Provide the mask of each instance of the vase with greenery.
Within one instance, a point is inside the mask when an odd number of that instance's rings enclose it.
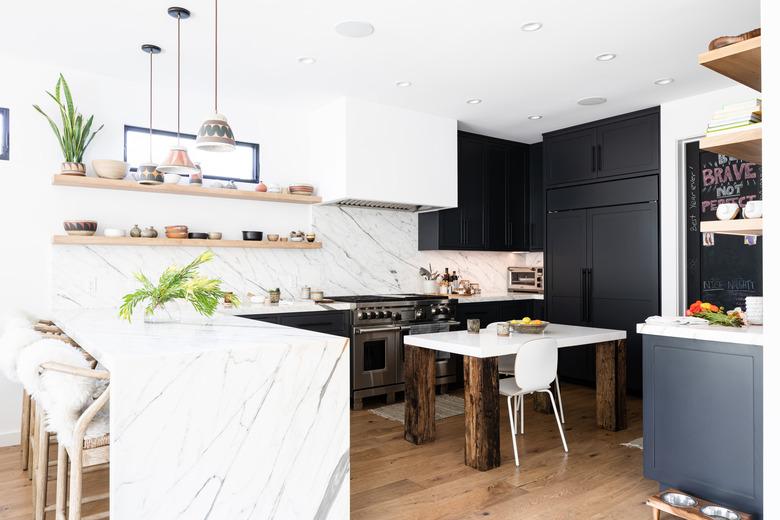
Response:
[[[32,106],[47,119],[60,145],[64,158],[61,169],[61,174],[80,175],[85,175],[86,171],[83,161],[85,151],[96,135],[103,128],[103,124],[96,130],[92,132],[93,120],[94,116],[84,117],[74,105],[70,89],[64,77],[61,73],[56,84],[54,94],[46,91],[50,98],[57,104],[62,122],[61,130],[53,119],[49,116],[37,105]]]
[[[189,302],[198,313],[209,317],[214,314],[220,301],[224,298],[225,293],[221,288],[221,281],[217,279],[209,279],[198,274],[198,267],[214,258],[214,253],[208,249],[183,268],[172,266],[163,271],[156,286],[142,273],[135,273],[135,278],[143,285],[133,293],[125,295],[119,313],[121,318],[131,321],[134,310],[139,304],[145,304],[144,313],[144,321],[148,323],[174,322],[179,320],[179,302]],[[235,305],[240,304],[234,294],[231,298]]]

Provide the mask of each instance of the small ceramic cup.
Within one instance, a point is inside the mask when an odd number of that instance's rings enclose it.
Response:
[[[719,220],[730,220],[735,218],[740,208],[738,204],[734,203],[725,203],[717,206],[716,215]]]
[[[748,219],[761,218],[762,216],[762,200],[752,200],[748,201],[742,211],[743,213],[743,217]]]
[[[318,302],[324,299],[324,295],[323,291],[319,290],[310,290],[310,297],[314,302]]]
[[[280,237],[279,236],[278,234],[268,234],[266,237],[268,241],[273,242],[274,242],[278,241]]]
[[[477,334],[480,332],[480,320],[478,319],[467,319],[467,327],[468,333],[472,333]]]
[[[509,336],[510,334],[510,326],[508,322],[498,322],[496,327],[496,331],[498,336]]]

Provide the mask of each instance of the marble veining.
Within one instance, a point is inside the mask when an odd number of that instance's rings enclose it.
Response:
[[[115,519],[232,519],[349,518],[349,352],[347,339],[219,314],[211,320],[187,314],[180,323],[166,324],[125,323],[118,320],[112,310],[64,310],[56,312],[55,321],[111,372],[111,517]]]
[[[506,270],[508,266],[541,265],[542,253],[519,254],[496,252],[444,251],[417,251],[417,215],[398,212],[325,206],[312,208],[312,228],[323,243],[323,248],[318,250],[271,250],[219,248],[215,241],[215,260],[201,269],[204,274],[221,278],[226,289],[241,295],[251,293],[264,296],[268,289],[280,287],[283,299],[296,299],[303,285],[321,289],[332,295],[380,293],[422,292],[422,283],[418,273],[419,267],[431,264],[439,271],[448,266],[462,277],[480,283],[483,293],[506,293]],[[53,308],[98,308],[118,305],[121,296],[133,290],[137,284],[131,274],[138,270],[154,278],[168,265],[188,263],[200,250],[196,248],[113,246],[53,246]]]
[[[684,325],[639,323],[637,327],[637,333],[659,336],[675,337],[679,338],[751,345],[764,345],[763,326],[753,325],[739,328],[710,325]]]

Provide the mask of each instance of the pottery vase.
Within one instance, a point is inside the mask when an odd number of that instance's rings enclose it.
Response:
[[[256,191],[259,192],[267,192],[268,190],[267,184],[266,186],[261,180],[256,187]]]
[[[130,229],[129,233],[130,237],[134,238],[138,238],[141,237],[142,231],[138,226],[137,224]]]
[[[61,168],[60,173],[65,175],[86,176],[86,168],[84,163],[76,162],[61,162]]]
[[[156,238],[158,237],[158,233],[153,226],[149,226],[151,227],[144,229],[141,233],[141,237],[146,238]]]
[[[440,289],[439,288],[439,284],[438,280],[431,280],[423,279],[423,293],[427,295],[438,294]]]

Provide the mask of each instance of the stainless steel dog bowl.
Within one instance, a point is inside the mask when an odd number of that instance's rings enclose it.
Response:
[[[705,515],[714,520],[740,520],[740,515],[733,511],[724,507],[716,506],[712,505],[701,508],[701,512]]]
[[[687,507],[689,508],[695,506],[697,503],[693,497],[680,493],[670,492],[665,493],[661,494],[661,499],[668,504],[677,507]]]

